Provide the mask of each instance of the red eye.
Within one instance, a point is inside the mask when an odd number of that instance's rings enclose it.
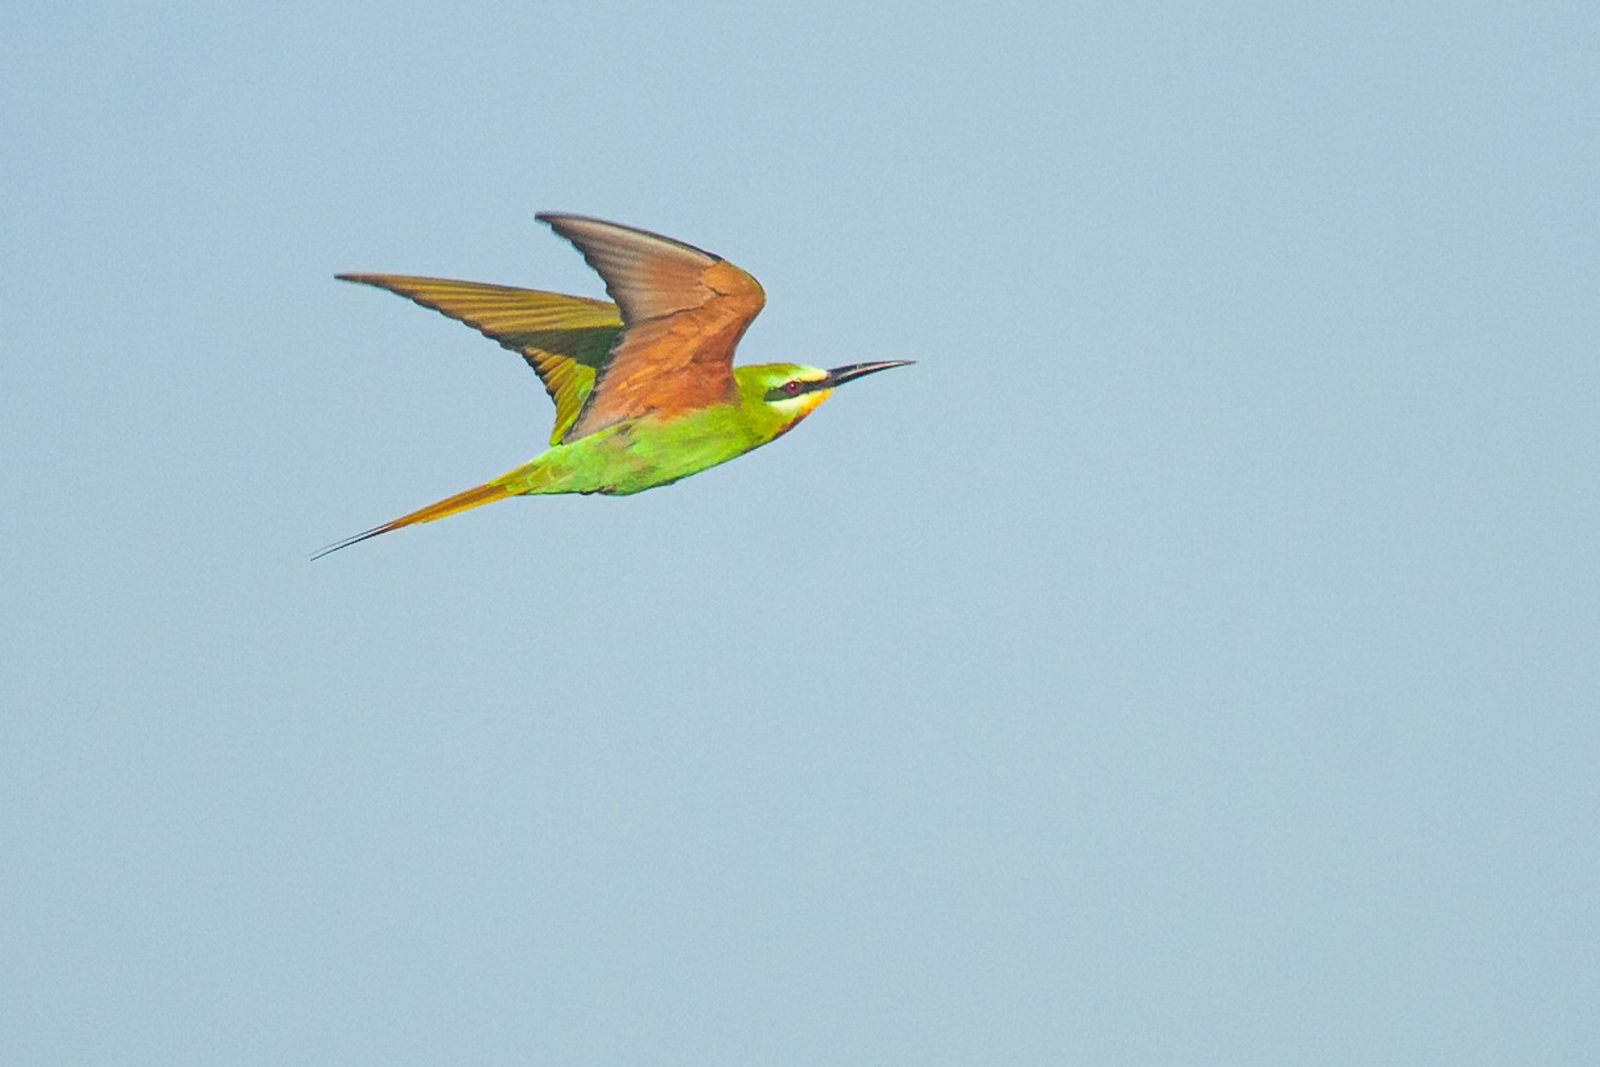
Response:
[[[791,380],[784,385],[783,389],[789,396],[794,396],[800,393],[802,386],[798,380]]]

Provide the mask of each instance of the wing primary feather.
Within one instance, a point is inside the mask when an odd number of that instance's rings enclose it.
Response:
[[[381,288],[466,324],[506,348],[518,352],[539,376],[558,411],[550,441],[555,444],[573,423],[593,383],[595,370],[603,363],[621,328],[621,314],[615,304],[602,300],[487,283],[394,274],[345,273],[336,276],[341,280]]]

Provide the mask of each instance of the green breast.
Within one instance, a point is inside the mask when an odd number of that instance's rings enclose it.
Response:
[[[625,495],[665,485],[737,457],[775,438],[778,427],[743,407],[729,403],[663,420],[648,416],[596,432],[569,444],[555,446],[529,464],[526,493],[599,493]]]

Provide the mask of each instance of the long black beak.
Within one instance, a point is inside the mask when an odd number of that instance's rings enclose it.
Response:
[[[820,387],[830,389],[849,381],[884,370],[912,364],[912,360],[890,360],[847,365],[830,369],[822,382],[818,383]]]

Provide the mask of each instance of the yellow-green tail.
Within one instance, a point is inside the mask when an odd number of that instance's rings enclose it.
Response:
[[[310,558],[315,559],[370,538],[417,523],[428,522],[514,495],[513,491],[507,488],[502,479],[496,479],[446,498],[374,528],[355,535],[321,549]]]

